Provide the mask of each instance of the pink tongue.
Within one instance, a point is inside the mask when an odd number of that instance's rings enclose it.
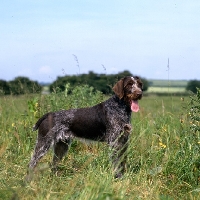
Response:
[[[131,103],[131,110],[134,112],[138,112],[139,110],[139,108],[138,101],[134,101],[134,99]]]

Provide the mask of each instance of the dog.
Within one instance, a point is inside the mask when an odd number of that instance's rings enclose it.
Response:
[[[110,145],[112,154],[111,158],[113,165],[115,178],[120,178],[125,171],[126,156],[126,152],[128,145],[128,139],[131,132],[131,113],[140,111],[138,102],[142,97],[142,89],[143,85],[141,79],[137,76],[131,77],[130,75],[119,80],[113,87],[114,95],[107,100],[92,107],[57,111],[58,112],[51,112],[44,115],[37,121],[33,128],[34,131],[38,130],[37,140],[34,152],[29,164],[29,171],[33,171],[38,162],[47,152],[49,148],[53,146],[54,153],[52,165],[52,169],[56,170],[57,165],[68,151],[71,141],[75,138],[82,138],[101,142],[105,142]]]

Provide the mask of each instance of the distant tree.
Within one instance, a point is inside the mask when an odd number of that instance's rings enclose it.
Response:
[[[28,78],[26,77],[18,77],[13,80],[9,82],[10,90],[11,93],[15,95],[31,93],[36,93],[41,92],[42,88],[38,83],[37,81],[32,81]]]
[[[52,92],[56,90],[60,91],[64,91],[65,89],[66,84],[69,83],[73,87],[81,84],[86,84],[93,87],[96,90],[98,90],[104,93],[105,94],[111,94],[112,92],[112,87],[116,81],[126,76],[134,76],[128,71],[126,70],[117,74],[111,74],[107,75],[103,74],[97,74],[91,71],[90,70],[88,74],[82,74],[75,76],[74,75],[72,76],[58,77],[57,80],[50,85],[50,92]],[[148,88],[148,82],[146,79],[142,78],[143,84],[144,84],[143,89],[145,92]]]
[[[118,79],[120,79],[126,76],[133,76],[133,74],[131,74],[128,70],[124,70],[126,71],[120,72],[119,73],[114,75],[114,77],[118,77]],[[112,74],[111,76],[113,76]]]
[[[0,80],[0,95],[5,95],[10,94],[10,88],[8,82],[4,80]]]
[[[186,88],[186,90],[191,91],[194,93],[197,93],[197,88],[200,88],[200,81],[196,80],[190,80],[187,85]]]
[[[143,83],[143,91],[147,91],[149,86],[149,81],[147,79],[143,78],[141,78],[141,79]]]

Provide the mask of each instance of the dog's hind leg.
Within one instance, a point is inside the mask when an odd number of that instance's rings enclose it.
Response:
[[[52,167],[52,171],[55,171],[53,172],[57,171],[57,165],[62,159],[67,152],[69,148],[71,141],[70,137],[69,139],[65,139],[64,141],[61,140],[54,144],[54,153]]]
[[[35,167],[37,163],[47,152],[52,145],[53,145],[55,136],[56,129],[54,126],[44,137],[40,134],[38,134],[37,142],[35,148],[34,153],[30,161],[29,166],[29,170],[33,170]]]

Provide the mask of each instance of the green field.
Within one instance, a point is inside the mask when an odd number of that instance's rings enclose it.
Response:
[[[148,94],[154,93],[155,94],[159,94],[161,93],[166,94],[164,93],[173,94],[180,94],[186,93],[186,88],[188,81],[182,80],[148,80],[149,82],[149,87],[147,91]]]
[[[37,134],[32,131],[32,127],[36,121],[38,116],[48,111],[60,109],[67,109],[70,107],[79,107],[93,105],[100,101],[101,96],[97,94],[90,94],[87,92],[86,96],[76,96],[76,92],[73,97],[60,94],[36,96],[30,96],[26,95],[18,97],[6,96],[0,98],[0,155],[1,159],[0,166],[0,199],[33,199],[40,200],[53,199],[108,200],[122,200],[145,199],[152,200],[193,199],[200,199],[200,192],[199,185],[200,181],[199,136],[197,131],[195,134],[189,129],[190,123],[188,116],[188,105],[189,97],[184,98],[169,96],[150,96],[144,97],[140,102],[140,113],[132,113],[132,124],[133,128],[130,139],[130,143],[127,154],[128,158],[127,171],[122,179],[116,180],[113,177],[111,165],[108,158],[109,153],[109,149],[106,144],[98,143],[87,144],[74,141],[71,146],[69,153],[59,165],[59,172],[56,176],[52,174],[48,165],[52,157],[52,152],[49,152],[40,162],[38,166],[32,182],[24,182],[27,170],[27,166],[34,147]]]
[[[183,87],[156,87],[150,86],[147,91],[147,93],[182,93],[186,92],[186,89]]]
[[[152,79],[148,80],[150,84],[150,86],[157,87],[186,87],[188,82],[189,81],[183,80],[161,80]]]

